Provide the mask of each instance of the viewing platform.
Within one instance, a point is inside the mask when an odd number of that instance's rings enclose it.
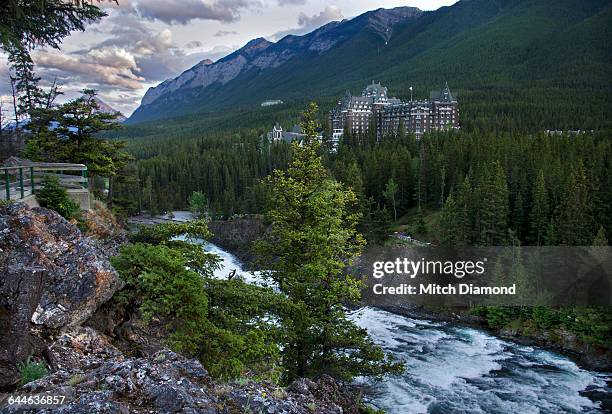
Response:
[[[88,210],[90,206],[90,199],[88,185],[88,174],[87,167],[82,164],[32,162],[25,160],[18,160],[14,158],[8,160],[0,169],[0,177],[2,184],[0,199],[5,200],[11,200],[23,202],[32,207],[39,206],[35,196],[36,190],[42,188],[44,177],[53,176],[58,177],[60,186],[66,189],[70,198],[76,202],[82,210]]]

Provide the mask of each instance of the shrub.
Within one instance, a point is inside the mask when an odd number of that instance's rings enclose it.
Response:
[[[30,355],[26,361],[18,364],[18,368],[20,373],[20,385],[22,386],[30,382],[34,381],[43,377],[48,373],[47,369],[44,363],[40,362],[33,362]]]
[[[180,236],[186,236],[189,238],[195,238],[206,239],[211,236],[205,220],[196,220],[183,223],[163,223],[139,227],[139,231],[131,236],[130,239],[133,243],[139,242],[153,244],[167,244],[174,238]]]
[[[239,280],[216,280],[212,278],[214,270],[218,264],[218,256],[203,251],[201,246],[173,238],[183,233],[194,235],[209,235],[205,222],[165,224],[144,228],[133,238],[137,243],[124,246],[118,256],[112,258],[112,264],[126,283],[122,291],[115,295],[115,300],[123,302],[127,308],[138,309],[146,321],[150,321],[154,316],[164,322],[169,333],[167,340],[173,350],[198,358],[212,375],[224,379],[236,378],[248,371],[272,380],[277,380],[278,350],[275,326],[266,319],[268,311],[272,310],[278,296],[270,289],[247,285]]]
[[[196,217],[200,217],[204,216],[207,212],[207,203],[205,195],[199,191],[194,191],[189,198],[189,209]]]
[[[80,209],[78,204],[69,198],[67,191],[60,186],[59,179],[54,176],[47,176],[43,178],[43,187],[36,191],[36,198],[40,206],[54,210],[67,219],[77,219],[80,215]]]

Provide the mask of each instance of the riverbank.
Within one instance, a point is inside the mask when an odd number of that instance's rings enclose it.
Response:
[[[398,375],[386,376],[383,380],[364,383],[366,401],[388,413],[464,412],[491,412],[509,414],[519,412],[575,412],[596,413],[612,408],[611,392],[607,384],[610,375],[583,370],[568,358],[558,353],[501,339],[478,326],[470,327],[450,320],[442,321],[439,315],[416,314],[411,317],[378,308],[364,306],[349,311],[349,318],[367,331],[374,342],[395,358],[405,362],[407,371]],[[220,256],[222,265],[215,277],[227,277],[228,272],[235,269],[240,275],[246,272],[234,255],[212,244],[206,244],[205,249]],[[246,279],[255,284],[259,279],[256,273]]]
[[[562,354],[570,358],[583,368],[600,372],[612,372],[612,356],[610,350],[606,350],[581,343],[572,332],[562,329],[535,331],[529,335],[522,334],[518,329],[509,327],[497,328],[491,328],[485,318],[471,314],[468,309],[447,309],[429,310],[395,306],[384,308],[390,312],[410,317],[449,322],[465,326],[483,330],[499,338],[519,344],[536,346]],[[209,227],[213,234],[211,242],[231,253],[239,259],[244,270],[254,270],[255,256],[251,247],[253,242],[265,234],[266,228],[261,215],[246,215],[230,220],[214,220],[210,222]],[[130,221],[139,224],[149,224],[166,221],[182,221],[191,219],[191,212],[174,212],[171,216],[166,215],[160,217],[140,216]]]
[[[240,260],[242,265],[245,270],[254,270],[255,255],[252,249],[252,242],[264,236],[266,229],[262,215],[244,215],[228,220],[209,220],[208,227],[212,233],[212,237],[209,241],[220,247],[229,251]],[[155,216],[144,214],[128,218],[128,223],[132,228],[141,225],[149,225],[168,222],[183,222],[194,219],[192,213],[187,211],[175,211],[170,214],[166,214],[162,216]]]
[[[471,314],[468,309],[458,310],[428,310],[421,308],[410,308],[402,306],[389,306],[382,309],[395,314],[418,319],[424,319],[451,323],[484,331],[501,339],[528,346],[534,346],[564,355],[576,363],[580,368],[588,370],[607,373],[612,371],[612,358],[609,351],[600,350],[585,346],[579,343],[571,332],[563,330],[557,332],[543,331],[536,335],[522,335],[515,330],[507,328],[496,329],[489,326],[485,318]],[[556,338],[566,338],[562,343]]]

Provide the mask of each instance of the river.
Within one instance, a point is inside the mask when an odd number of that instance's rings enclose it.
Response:
[[[351,313],[351,319],[368,331],[373,340],[397,358],[405,361],[407,371],[403,375],[391,377],[367,385],[369,401],[389,414],[434,413],[501,413],[515,414],[540,413],[592,413],[607,412],[600,400],[611,401],[612,392],[608,386],[611,376],[581,369],[568,358],[540,348],[521,345],[499,339],[482,331],[449,323],[415,319],[390,313],[376,308],[364,307]],[[238,259],[226,251],[212,244],[206,244],[204,249],[219,255],[222,260],[222,267],[214,273],[216,277],[225,278],[234,269],[250,283],[259,283],[258,275],[243,271]]]

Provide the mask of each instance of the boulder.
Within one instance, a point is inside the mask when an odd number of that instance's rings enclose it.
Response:
[[[281,414],[359,414],[358,397],[332,378],[325,375],[316,381],[300,379],[286,389],[270,383],[257,381],[215,382],[197,360],[187,358],[165,348],[150,356],[137,358],[117,358],[115,350],[104,345],[105,341],[91,329],[85,330],[78,328],[60,339],[67,354],[81,355],[86,362],[77,367],[68,364],[49,375],[25,385],[18,394],[30,396],[37,400],[46,395],[66,396],[62,404],[50,405],[0,404],[0,414],[19,413],[197,413],[205,414],[250,413]],[[104,355],[97,353],[103,349]],[[75,349],[69,350],[72,345]]]
[[[93,314],[100,305],[109,299],[123,284],[103,252],[88,238],[83,236],[77,226],[69,222],[54,211],[42,208],[30,208],[22,203],[12,203],[0,206],[0,328],[0,387],[9,387],[18,381],[16,363],[23,361],[32,353],[33,343],[30,331],[35,327],[38,331],[55,330],[80,324]]]

